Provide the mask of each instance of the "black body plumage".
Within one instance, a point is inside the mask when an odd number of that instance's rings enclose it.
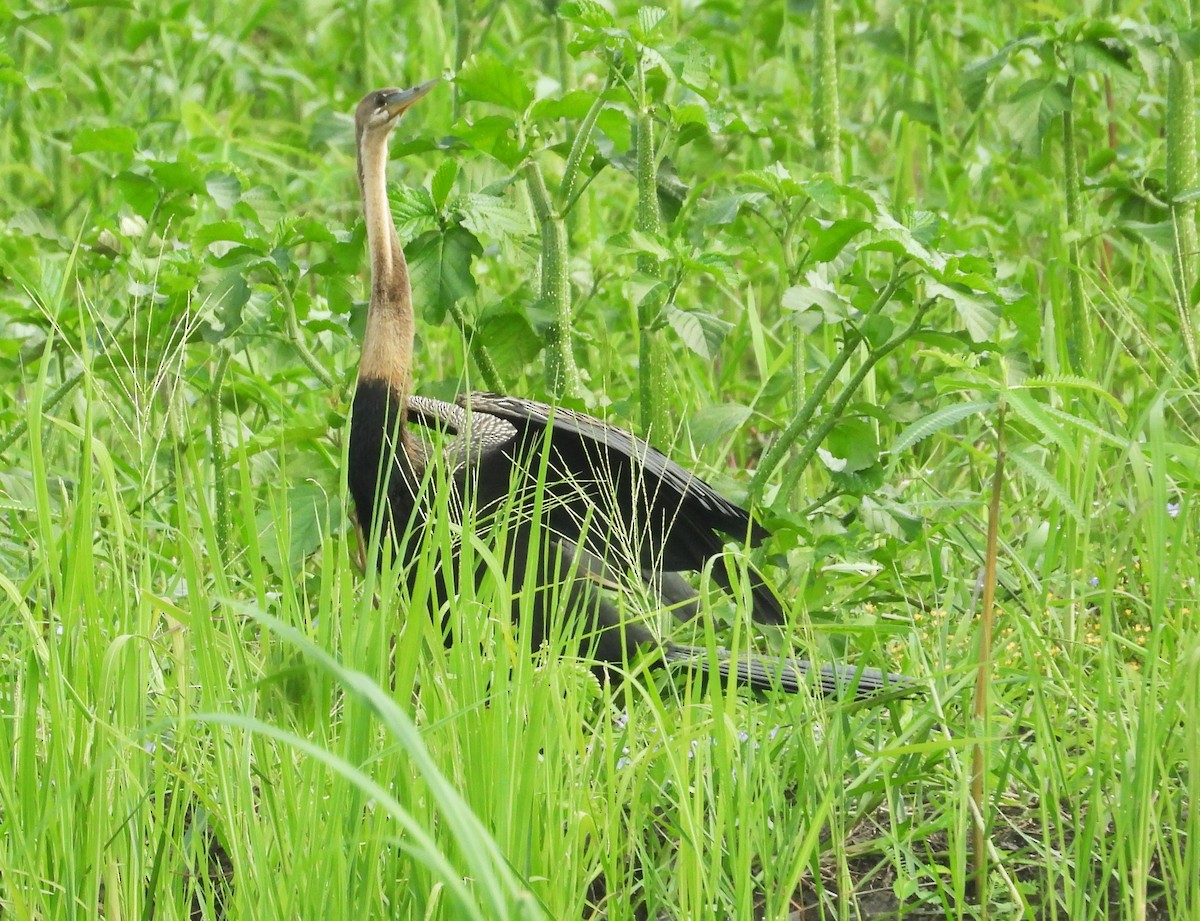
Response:
[[[581,654],[597,663],[597,671],[609,676],[636,658],[718,674],[750,686],[797,691],[808,683],[826,693],[870,692],[905,679],[869,669],[829,666],[816,669],[806,660],[760,656],[712,658],[707,650],[659,642],[643,624],[630,622],[613,596],[634,579],[681,620],[701,614],[698,595],[680,573],[710,570],[715,581],[730,590],[733,581],[720,556],[727,540],[755,546],[769,535],[747,512],[631,433],[588,415],[534,401],[481,392],[460,399],[457,405],[411,395],[413,315],[407,268],[386,199],[387,136],[408,106],[432,89],[432,81],[410,90],[382,89],[364,96],[356,112],[359,172],[372,266],[371,298],[350,431],[348,482],[364,535],[378,535],[411,574],[422,545],[422,530],[432,514],[470,509],[479,523],[504,513],[506,569],[518,610],[532,610],[534,621],[526,631],[535,647],[564,623],[551,621],[559,615],[577,627]],[[759,574],[748,570],[750,615],[762,624],[785,624],[782,604]],[[452,610],[446,586],[476,574],[456,572],[438,582],[443,610]],[[453,495],[434,501],[431,488],[449,489]],[[459,568],[458,552],[440,565]],[[426,476],[431,463],[442,464],[440,475]],[[421,429],[438,432],[432,440],[417,434]],[[449,642],[455,625],[443,624]]]

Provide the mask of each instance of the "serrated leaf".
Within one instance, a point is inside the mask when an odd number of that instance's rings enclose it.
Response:
[[[637,25],[632,33],[637,40],[644,43],[649,43],[655,38],[661,24],[667,16],[667,11],[658,7],[644,6],[637,11]]]
[[[464,226],[477,235],[497,239],[528,235],[532,229],[526,213],[510,204],[504,199],[498,196],[480,193],[471,193],[463,196],[454,203],[453,209],[460,217]]]
[[[741,193],[721,196],[702,202],[695,210],[695,217],[698,222],[705,225],[722,225],[731,223],[736,219],[743,204],[756,200],[761,200],[766,197],[761,193]]]
[[[229,209],[239,201],[241,194],[241,184],[237,177],[225,172],[215,171],[208,174],[205,178],[205,186],[210,196],[221,209]]]
[[[947,260],[942,253],[929,249],[917,239],[909,228],[895,220],[885,209],[886,202],[875,200],[874,205],[878,210],[874,222],[875,236],[870,242],[862,246],[862,250],[876,250],[892,252],[907,257],[935,275],[939,277],[945,268]]]
[[[453,159],[444,159],[439,165],[431,181],[431,187],[432,201],[436,209],[441,209],[445,203],[453,186],[458,174],[458,162]]]
[[[615,24],[612,15],[605,6],[596,0],[569,0],[560,4],[557,11],[558,16],[563,19],[591,29],[605,29],[612,28]]]
[[[996,401],[980,401],[953,405],[936,411],[920,419],[906,427],[889,450],[889,453],[896,455],[903,453],[917,443],[944,429],[954,425],[969,416],[990,411],[996,407]]]
[[[503,63],[494,55],[489,52],[482,52],[471,57],[459,71],[454,80],[462,100],[483,102],[499,106],[519,114],[525,111],[534,98],[531,81],[521,69],[510,63]]]
[[[1077,522],[1082,523],[1084,518],[1080,509],[1063,486],[1040,464],[1028,457],[1024,451],[1014,451],[1009,453],[1009,460],[1023,473],[1031,479],[1057,501],[1060,506]]]
[[[1102,398],[1114,409],[1123,421],[1127,418],[1127,409],[1114,395],[1092,380],[1077,375],[1063,374],[1061,375],[1029,377],[1012,389],[1028,389],[1041,388],[1053,390],[1071,389],[1076,390],[1084,390]]]
[[[415,305],[431,323],[441,323],[450,305],[474,293],[477,287],[471,271],[472,262],[482,251],[482,246],[473,234],[462,226],[452,226],[444,232],[433,231],[420,236],[408,249],[409,271]]]
[[[235,213],[247,213],[254,218],[264,227],[272,227],[287,216],[288,212],[278,194],[273,188],[263,185],[258,185],[250,188],[243,192],[235,208]]]
[[[988,341],[997,330],[1000,318],[1000,308],[996,302],[963,288],[931,282],[927,288],[928,293],[945,298],[953,304],[973,341],[978,342]]]
[[[659,260],[664,261],[671,259],[672,255],[659,236],[640,231],[635,230],[619,233],[608,239],[608,247],[611,252],[644,255],[649,255]]]
[[[459,139],[471,147],[494,158],[510,169],[515,168],[524,158],[527,152],[518,144],[514,122],[510,117],[494,115],[476,119],[459,129]]]
[[[1008,102],[1001,106],[998,122],[1011,135],[1016,138],[1028,155],[1035,157],[1040,150],[1043,138],[1051,122],[1062,115],[1070,101],[1063,83],[1044,79],[1029,80],[1015,92]]]
[[[784,292],[781,302],[784,309],[795,311],[799,313],[811,312],[814,307],[820,310],[820,322],[811,324],[813,329],[821,323],[839,324],[845,321],[854,308],[849,300],[810,273],[809,278],[812,284],[792,286]]]
[[[1039,431],[1044,437],[1044,442],[1059,446],[1071,460],[1078,459],[1079,454],[1077,445],[1043,408],[1025,392],[1012,390],[1007,393],[1007,401],[1016,415]]]
[[[390,196],[390,204],[398,235],[403,239],[411,239],[420,234],[433,229],[437,226],[438,210],[430,193],[423,188],[410,186],[399,186],[392,190]]]
[[[669,304],[664,311],[667,322],[688,348],[703,359],[711,361],[718,352],[731,324],[716,317],[696,311],[685,311]]]
[[[596,98],[596,94],[582,90],[575,90],[560,96],[553,96],[537,100],[533,105],[532,114],[535,118],[556,119],[581,119],[588,113]]]

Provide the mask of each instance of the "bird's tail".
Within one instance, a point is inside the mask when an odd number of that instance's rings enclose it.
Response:
[[[798,694],[803,687],[808,687],[825,696],[866,698],[884,691],[915,692],[917,683],[912,678],[871,668],[828,664],[819,665],[804,659],[753,654],[733,656],[723,649],[717,649],[715,659],[707,648],[670,644],[663,649],[666,663],[726,679],[732,675],[736,684],[760,690],[780,690]]]

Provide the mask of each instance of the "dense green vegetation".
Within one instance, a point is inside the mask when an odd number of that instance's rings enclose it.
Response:
[[[1200,916],[1200,632],[1197,628],[1197,383],[1195,37],[1185,3],[1085,4],[1091,16],[1035,4],[698,2],[652,5],[576,2],[41,3],[0,9],[0,840],[0,907],[7,918],[767,918],[896,915],[1147,919]],[[445,652],[421,597],[400,599],[393,578],[362,575],[341,472],[363,310],[365,265],[349,112],[366,89],[444,74],[448,82],[408,114],[393,145],[394,208],[411,262],[420,319],[417,389],[440,398],[476,386],[560,401],[621,420],[758,512],[776,534],[758,557],[790,606],[794,636],[752,638],[727,601],[711,600],[722,644],[793,644],[806,655],[886,666],[928,680],[928,693],[883,707],[749,694],[636,673],[616,697],[560,649],[531,657],[508,620],[504,580],[464,587],[453,608],[469,639]],[[982,700],[975,688],[984,624],[995,623]],[[431,555],[450,538],[443,522],[427,535]],[[995,520],[994,579],[988,578],[988,518]],[[975,811],[971,765],[985,765]]]

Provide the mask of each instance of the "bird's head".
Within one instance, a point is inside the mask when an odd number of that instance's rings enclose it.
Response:
[[[360,142],[365,135],[379,134],[386,136],[410,107],[429,92],[440,82],[439,77],[408,89],[386,88],[371,91],[364,96],[357,106],[355,113],[356,136]]]

